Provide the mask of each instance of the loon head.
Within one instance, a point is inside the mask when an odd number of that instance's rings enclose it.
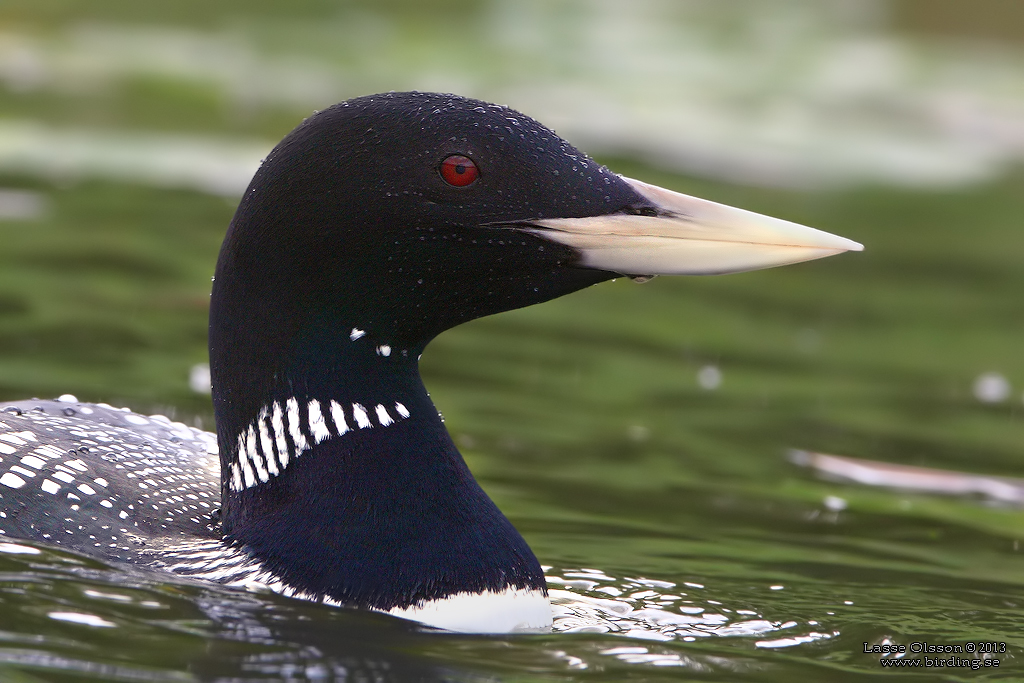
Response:
[[[214,279],[210,323],[211,374],[222,468],[223,527],[226,537],[261,561],[280,581],[306,594],[354,606],[422,616],[454,596],[511,594],[522,603],[547,594],[541,567],[522,538],[477,485],[449,437],[420,380],[416,362],[428,342],[443,331],[468,320],[549,300],[620,275],[711,274],[780,265],[861,248],[856,243],[819,231],[686,196],[614,174],[534,120],[508,108],[447,94],[392,93],[352,99],[310,116],[271,152],[251,182],[224,240]],[[535,599],[532,616],[484,630],[507,630],[508,625],[544,626],[544,616]],[[444,627],[467,628],[445,616],[432,622]]]

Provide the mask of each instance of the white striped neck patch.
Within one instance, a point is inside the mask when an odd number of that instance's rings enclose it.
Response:
[[[229,487],[236,492],[265,483],[278,476],[296,459],[315,445],[360,429],[385,428],[410,417],[410,411],[399,401],[389,406],[382,404],[366,406],[359,403],[343,404],[336,401],[302,400],[292,397],[263,407],[255,418],[237,437],[232,461],[229,467]]]

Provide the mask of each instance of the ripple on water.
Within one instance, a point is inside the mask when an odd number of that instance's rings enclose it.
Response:
[[[801,632],[798,621],[771,621],[750,609],[733,609],[703,595],[704,586],[697,583],[676,584],[672,582],[643,578],[616,578],[596,569],[557,569],[545,567],[553,611],[553,631],[563,633],[608,633],[636,639],[659,641],[681,640],[689,642],[714,636],[757,638],[756,646],[762,648],[781,648],[834,637],[835,633],[822,633],[813,629],[817,622],[806,622],[807,630]],[[685,658],[673,653],[650,653],[646,647],[611,647],[601,652],[629,663],[670,664],[687,665]]]
[[[422,629],[396,618],[283,597],[266,590],[245,591],[174,576],[160,571],[105,563],[65,550],[29,541],[0,544],[0,642],[0,667],[51,673],[85,672],[105,680],[193,680],[191,671],[214,680],[293,680],[295,671],[325,670],[355,680],[361,674],[397,667],[416,680],[479,680],[480,661],[487,660],[487,671],[518,672],[523,657],[546,655],[551,675],[586,670],[624,675],[637,667],[653,678],[655,669],[678,667],[711,674],[762,666],[751,650],[783,648],[835,637],[837,633],[818,633],[815,622],[773,621],[699,583],[617,576],[595,568],[546,568],[554,611],[553,634],[540,637],[513,635],[488,639]],[[715,647],[716,636],[740,645],[740,649]]]

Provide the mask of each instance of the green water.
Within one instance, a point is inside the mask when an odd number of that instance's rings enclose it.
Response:
[[[0,553],[0,681],[156,680],[573,680],[846,681],[893,675],[923,680],[1017,680],[1023,677],[1021,619],[1024,602],[1024,512],[1009,505],[824,482],[786,459],[793,448],[896,463],[1013,477],[1024,472],[1024,267],[1024,173],[1008,172],[981,183],[914,190],[875,183],[793,190],[756,188],[660,170],[629,155],[606,153],[600,160],[634,178],[821,228],[865,243],[867,251],[776,270],[714,278],[659,278],[643,285],[622,279],[546,304],[471,323],[440,336],[422,357],[425,382],[477,478],[526,538],[554,580],[588,600],[617,600],[640,611],[646,579],[669,614],[721,614],[686,631],[602,608],[576,633],[567,619],[559,632],[538,636],[477,637],[424,633],[394,619],[168,579],[33,545],[39,554]],[[39,192],[46,209],[34,219],[0,221],[0,400],[70,393],[211,428],[210,400],[187,385],[190,367],[205,360],[208,284],[234,199],[88,176],[54,177],[8,167],[0,185]],[[265,104],[240,112],[217,84],[172,77],[137,77],[88,89],[0,89],[0,116],[114,129],[235,134],[273,141],[301,119],[306,103]],[[92,8],[33,0],[2,9],[0,28],[40,36],[85,22],[153,22],[256,34],[267,52],[331,52],[324,38],[268,2],[234,23],[224,20],[245,10],[228,3],[176,3],[162,7],[106,2]],[[897,643],[1006,642],[999,668],[886,670],[862,646],[887,639]],[[486,13],[445,4],[432,13],[389,2],[385,11],[413,60],[449,16],[471,31]],[[971,387],[984,372],[998,372],[1014,387],[1006,401],[984,404]],[[363,62],[351,94],[390,87]],[[305,3],[290,11],[314,21],[329,4]],[[54,618],[63,611],[95,616],[91,625]],[[717,388],[701,386],[709,366],[721,373]]]

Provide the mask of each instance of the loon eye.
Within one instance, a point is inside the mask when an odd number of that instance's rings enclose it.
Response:
[[[479,177],[480,173],[478,168],[474,161],[463,155],[451,155],[444,159],[441,163],[439,170],[441,176],[448,184],[458,187],[464,187],[470,185]]]

